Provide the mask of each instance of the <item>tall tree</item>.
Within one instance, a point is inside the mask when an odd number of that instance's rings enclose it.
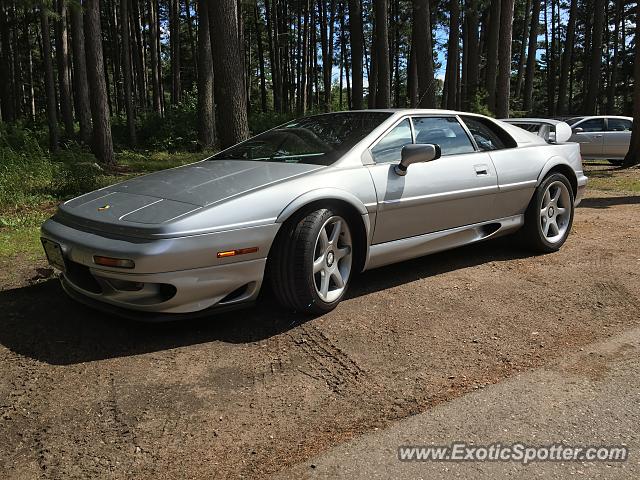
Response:
[[[478,32],[479,21],[478,8],[478,0],[467,0],[465,4],[464,20],[465,26],[465,60],[463,63],[463,68],[466,73],[464,76],[466,81],[463,87],[464,108],[468,110],[472,102],[476,95],[479,81],[479,58],[480,56]]]
[[[266,74],[266,73],[263,43],[263,25],[258,6],[258,0],[255,0],[254,11],[255,32],[257,39],[260,85],[261,111],[266,114],[267,108]],[[308,20],[308,0],[307,1],[307,22]],[[306,49],[308,46],[308,41],[305,45]],[[306,74],[306,69],[304,69],[303,74]],[[308,26],[305,22],[305,27],[309,27]]]
[[[496,113],[496,84],[498,72],[498,56],[500,28],[501,8],[501,0],[491,0],[489,16],[489,20],[487,40],[487,62],[485,70],[485,84],[488,96],[488,107],[491,112]]]
[[[636,16],[635,35],[635,49],[633,75],[634,84],[633,103],[633,127],[629,150],[624,160],[623,166],[628,167],[636,165],[640,165],[640,22]]]
[[[556,21],[556,4],[555,0],[548,0],[545,3],[545,17],[546,19],[549,1],[551,4],[551,22],[546,22],[547,26],[551,24],[551,37],[547,54],[547,98],[547,114],[552,117],[556,115],[556,98],[557,55],[558,47]]]
[[[528,112],[532,110],[533,104],[533,91],[537,60],[536,56],[538,44],[538,33],[540,21],[540,1],[534,1],[529,32],[528,48],[524,90],[523,109]]]
[[[529,27],[529,18],[531,11],[531,4],[532,0],[527,0],[525,7],[524,18],[521,36],[520,37],[520,47],[518,61],[517,75],[515,85],[515,97],[520,98],[523,83],[525,62],[526,56],[528,31]]]
[[[429,0],[413,0],[412,48],[415,53],[415,64],[417,80],[417,103],[422,108],[435,108],[435,88],[432,37],[431,18]]]
[[[148,0],[148,10],[149,39],[150,62],[152,85],[152,98],[153,108],[156,113],[162,114],[162,97],[160,70],[160,59],[157,39],[159,36],[157,25],[157,0]]]
[[[617,86],[618,76],[619,48],[619,30],[622,11],[624,8],[623,0],[615,0],[614,26],[613,45],[613,57],[610,63],[611,67],[611,71],[607,87],[607,109],[606,113],[611,114],[616,111],[616,102],[615,95]],[[640,20],[638,16],[636,21]]]
[[[389,38],[388,31],[388,0],[374,0],[375,30],[375,48],[377,71],[376,108],[389,108],[391,103],[390,80]]]
[[[53,68],[51,54],[51,42],[49,18],[49,13],[43,0],[40,7],[40,20],[41,28],[43,65],[45,80],[46,110],[49,135],[49,147],[52,152],[57,151],[59,146],[59,131],[57,119],[57,113],[55,89]]]
[[[55,23],[56,41],[56,54],[59,91],[60,109],[61,115],[65,128],[65,132],[68,137],[73,137],[74,133],[73,113],[71,97],[71,84],[69,68],[69,57],[67,19],[67,7],[66,0],[57,0],[57,9],[58,19]]]
[[[460,22],[460,7],[459,0],[449,0],[449,7],[450,17],[446,69],[442,103],[442,107],[453,110],[457,108],[457,97],[459,77],[458,71],[459,65],[459,44]]]
[[[172,104],[176,105],[180,102],[181,96],[180,54],[180,15],[179,0],[170,0],[170,14],[169,18],[170,26],[170,49],[171,63],[172,85],[171,96]]]
[[[586,80],[587,88],[583,106],[583,113],[588,114],[595,114],[596,110],[600,84],[602,57],[604,14],[597,14],[593,16],[592,46],[588,79]],[[605,0],[595,0],[594,12],[604,12],[605,4]]]
[[[239,38],[239,21],[236,0],[219,0],[211,3],[214,13],[210,19],[216,35],[213,46],[216,104],[218,104],[220,141],[222,148],[227,147],[247,138],[249,134],[247,116],[247,106],[246,91],[242,82],[237,81],[244,76]]]
[[[361,4],[360,0],[349,0],[349,21],[351,52],[352,76],[352,102],[353,108],[357,110],[363,108],[363,30]]]
[[[2,113],[1,119],[7,122],[12,122],[16,119],[12,78],[11,73],[12,69],[11,62],[11,48],[10,31],[8,19],[9,4],[8,0],[0,0],[0,105]]]
[[[121,0],[121,6],[120,10],[121,18],[120,24],[122,32],[122,54],[125,106],[127,122],[127,127],[130,145],[136,145],[135,113],[132,92],[133,88],[132,81],[131,54],[130,50],[129,9],[128,11],[129,0]]]
[[[567,94],[569,83],[569,79],[570,67],[573,59],[573,55],[575,38],[575,31],[577,12],[577,0],[571,0],[570,5],[566,36],[564,44],[565,46],[562,54],[561,67],[558,95],[557,113],[561,115],[569,113],[567,110],[568,101]]]
[[[201,147],[208,148],[212,146],[215,142],[215,118],[213,92],[213,82],[214,80],[210,34],[209,15],[207,4],[207,0],[198,0],[198,103],[198,140]]]
[[[85,10],[84,22],[86,46],[87,75],[90,91],[90,97],[93,125],[93,133],[92,150],[99,161],[108,165],[115,164],[108,105],[102,42],[102,33],[100,19],[100,0],[86,0],[84,4]]]
[[[512,34],[514,10],[514,0],[503,0],[501,6],[500,29],[499,55],[499,62],[497,83],[496,90],[496,116],[499,118],[507,118],[509,114],[510,89],[512,66],[511,62],[512,58],[511,54],[512,50]]]
[[[91,115],[87,77],[84,28],[81,4],[74,2],[70,4],[72,38],[74,91],[75,109],[80,128],[80,138],[85,144],[89,144],[91,140]]]

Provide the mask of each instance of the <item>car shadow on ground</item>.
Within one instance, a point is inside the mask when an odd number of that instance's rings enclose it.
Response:
[[[587,208],[604,209],[620,205],[629,205],[640,204],[640,196],[632,195],[627,196],[616,196],[608,197],[586,198],[581,201],[578,208]]]
[[[312,318],[285,312],[277,306],[268,294],[254,307],[195,320],[151,324],[122,319],[92,310],[69,299],[63,291],[57,279],[53,278],[33,285],[0,292],[0,307],[2,314],[0,321],[0,344],[17,353],[54,365],[65,365],[140,354],[215,341],[238,343],[255,342],[287,331]],[[355,278],[347,298],[354,298],[450,271],[496,261],[505,261],[530,256],[529,252],[522,250],[508,237],[465,247],[366,272]],[[349,308],[346,303],[337,308]]]

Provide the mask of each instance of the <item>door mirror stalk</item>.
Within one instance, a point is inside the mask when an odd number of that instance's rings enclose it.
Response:
[[[422,163],[435,160],[441,157],[441,149],[439,145],[435,144],[411,144],[403,146],[401,153],[401,160],[399,164],[394,167],[395,173],[400,176],[405,176],[410,165],[416,163]]]

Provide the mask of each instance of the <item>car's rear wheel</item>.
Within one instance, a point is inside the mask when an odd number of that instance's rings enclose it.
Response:
[[[574,196],[572,188],[568,180],[563,174],[553,173],[545,178],[536,191],[525,214],[525,225],[523,231],[525,241],[535,250],[544,253],[556,251],[564,244],[569,234],[572,224],[574,213]]]
[[[284,230],[277,239],[270,260],[270,279],[273,292],[280,304],[286,308],[313,314],[325,313],[335,308],[345,295],[352,275],[353,261],[353,241],[349,223],[339,212],[323,208],[311,212],[282,227]]]

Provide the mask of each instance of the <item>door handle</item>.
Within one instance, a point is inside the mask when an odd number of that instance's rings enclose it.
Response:
[[[488,170],[487,165],[481,164],[477,165],[474,165],[474,169],[476,173],[477,176],[488,176]]]
[[[604,136],[601,134],[597,134],[599,135],[594,135],[594,138],[601,138]]]

